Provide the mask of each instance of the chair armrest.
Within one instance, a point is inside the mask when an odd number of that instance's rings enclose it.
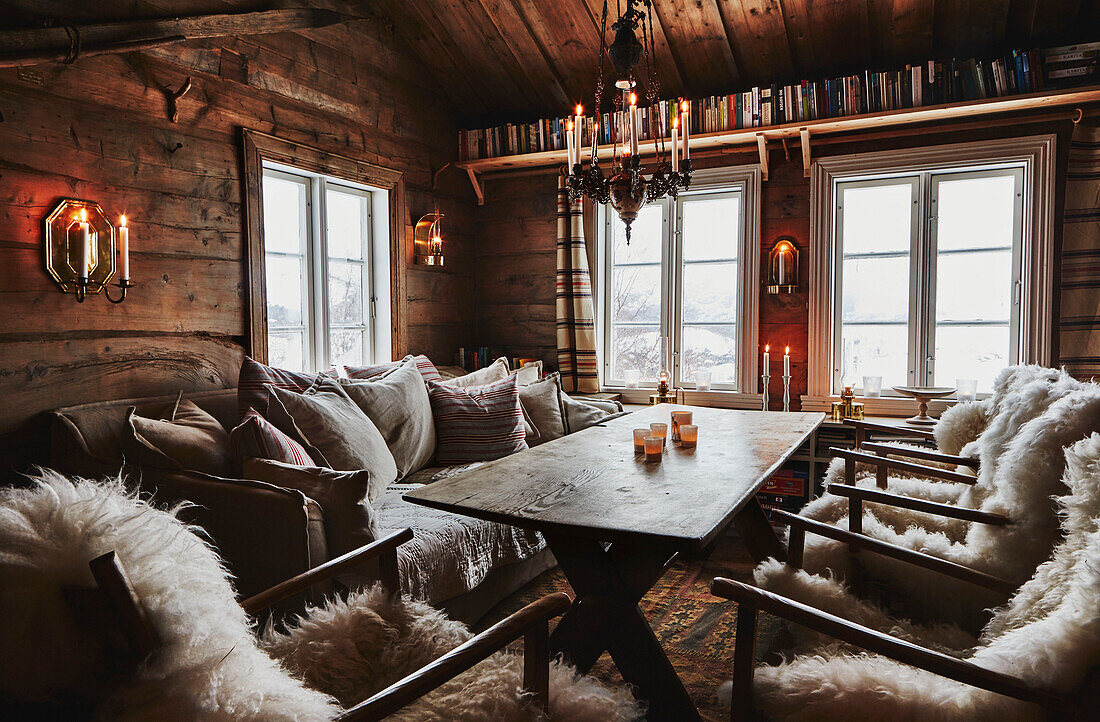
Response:
[[[332,579],[365,560],[386,555],[392,556],[392,560],[381,564],[383,584],[391,591],[400,591],[400,581],[397,577],[396,549],[401,544],[413,539],[413,530],[406,528],[324,563],[284,581],[243,601],[242,606],[248,614],[255,614],[320,582]]]
[[[913,437],[929,441],[935,441],[934,432],[930,429],[910,427],[900,427],[861,420],[851,422],[856,430],[857,438],[861,443],[866,437],[866,432],[870,431],[904,437]]]
[[[911,462],[897,460],[837,447],[831,447],[830,451],[833,456],[844,458],[848,464],[846,471],[846,481],[851,485],[854,481],[854,462],[862,462],[874,466],[881,470],[887,470],[891,469],[908,472],[922,476],[972,485],[976,482],[976,478],[970,475],[934,467],[929,467]]]
[[[345,712],[337,719],[357,722],[382,719],[404,707],[487,658],[521,636],[526,636],[524,647],[524,687],[530,689],[533,685],[535,695],[545,707],[548,682],[549,661],[547,621],[567,610],[572,602],[566,593],[558,592],[540,598],[422,668]],[[531,677],[535,675],[539,677],[532,686]]]
[[[805,533],[813,533],[846,543],[853,548],[863,549],[927,569],[989,589],[1009,595],[1017,589],[1016,585],[983,572],[907,548],[892,544],[774,508],[772,512],[773,519],[786,520],[791,528],[788,552],[788,559],[793,566],[801,567],[803,541]]]
[[[1067,696],[1031,685],[1017,678],[896,638],[795,601],[743,583],[719,577],[713,580],[711,594],[738,602],[738,633],[736,643],[738,647],[745,641],[755,639],[752,635],[745,638],[740,635],[741,616],[762,610],[896,661],[969,685],[1054,709],[1067,709],[1073,701]],[[751,703],[752,670],[745,671],[734,669],[734,698]]]
[[[974,458],[951,455],[929,450],[895,446],[888,444],[872,442],[866,442],[860,447],[861,451],[877,454],[890,454],[902,456],[907,456],[924,460],[959,465],[975,469],[979,467],[980,461]]]
[[[908,497],[876,489],[839,484],[830,484],[826,489],[830,493],[855,499],[899,507],[945,517],[999,526],[1011,524],[1011,520],[1006,516],[958,506]]]

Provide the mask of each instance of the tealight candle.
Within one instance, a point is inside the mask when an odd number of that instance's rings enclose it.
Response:
[[[967,402],[976,400],[977,392],[977,379],[961,379],[956,379],[957,393],[957,398],[959,402]]]
[[[671,423],[672,442],[681,441],[680,433],[681,425],[692,423],[693,417],[691,411],[673,411],[671,414]]]
[[[661,439],[662,446],[664,445],[668,431],[668,424],[656,422],[650,424],[650,430],[652,435]]]
[[[695,448],[697,444],[698,426],[693,424],[682,424],[680,427],[680,443],[683,448]]]
[[[646,428],[635,428],[633,431],[633,436],[634,450],[635,454],[639,454],[644,453],[645,449],[644,441],[645,437],[650,435],[650,429]]]
[[[646,462],[660,462],[662,459],[662,454],[664,441],[664,437],[654,436],[647,436],[644,438],[645,458]]]

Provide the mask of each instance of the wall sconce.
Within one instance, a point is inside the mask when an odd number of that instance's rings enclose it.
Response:
[[[766,283],[766,290],[768,294],[793,293],[798,290],[798,261],[799,251],[792,238],[782,237],[775,242],[768,255],[768,267]]]
[[[441,220],[445,214],[436,212],[426,214],[420,218],[414,229],[414,264],[429,266],[440,267],[444,266],[443,244],[441,233]]]
[[[44,220],[45,267],[47,272],[59,286],[62,292],[75,294],[77,302],[83,303],[87,295],[103,292],[109,302],[117,304],[125,300],[127,289],[133,286],[129,277],[129,229],[123,215],[118,230],[118,256],[121,267],[120,280],[115,285],[122,292],[117,299],[111,297],[106,287],[116,270],[116,230],[99,205],[94,202],[64,198]]]

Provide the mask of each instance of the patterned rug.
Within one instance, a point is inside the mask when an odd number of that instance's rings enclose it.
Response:
[[[678,674],[705,720],[727,720],[729,714],[728,707],[720,704],[716,697],[717,687],[731,678],[736,622],[736,604],[710,595],[709,586],[715,575],[746,581],[751,577],[753,563],[736,538],[722,541],[708,560],[677,561],[642,600],[640,606]],[[478,628],[487,627],[545,594],[562,591],[574,595],[559,567],[544,573],[498,604],[482,621]],[[771,646],[779,629],[777,621],[769,615],[761,614],[758,619],[757,646],[758,655]],[[594,676],[611,684],[623,684],[622,678],[610,657],[606,652],[591,671]]]

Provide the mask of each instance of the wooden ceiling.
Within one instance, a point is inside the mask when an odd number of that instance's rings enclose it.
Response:
[[[1100,3],[1095,0],[654,0],[654,36],[662,97],[723,94],[754,85],[857,72],[867,68],[886,69],[933,58],[990,54],[1013,48],[1100,40]],[[592,102],[603,0],[382,0],[371,5],[388,13],[400,34],[429,65],[467,123],[528,119],[560,113],[577,101]],[[609,27],[616,17],[617,0],[609,0]]]

